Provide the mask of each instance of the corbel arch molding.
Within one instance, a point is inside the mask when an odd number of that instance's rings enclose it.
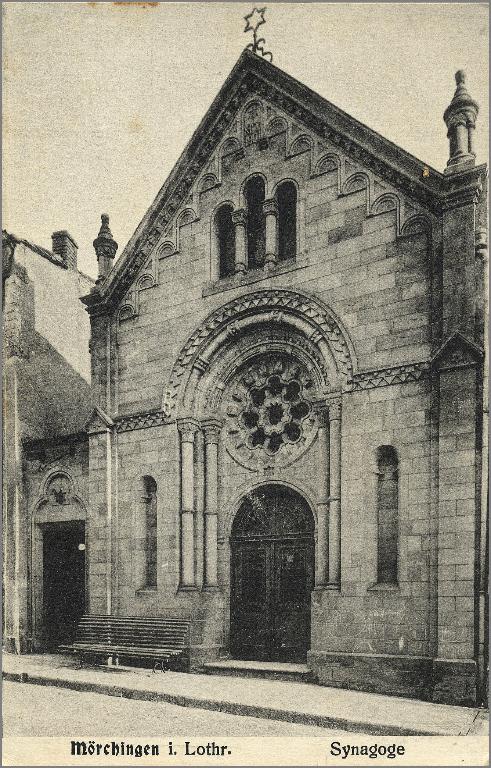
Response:
[[[186,389],[198,386],[203,374],[209,367],[217,351],[224,346],[230,337],[240,338],[251,328],[260,324],[276,324],[294,329],[297,334],[310,341],[316,348],[327,369],[336,372],[335,380],[339,389],[344,388],[357,370],[356,354],[349,335],[341,322],[331,309],[318,299],[306,293],[284,289],[263,289],[234,299],[211,313],[189,338],[174,363],[167,386],[163,394],[162,410],[169,416],[176,416],[183,409]]]

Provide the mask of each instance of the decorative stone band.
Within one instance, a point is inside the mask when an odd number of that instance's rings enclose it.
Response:
[[[171,423],[174,420],[169,418],[164,411],[154,411],[152,412],[142,413],[134,415],[120,417],[115,420],[116,430],[119,433],[131,431],[139,429],[144,429]]]
[[[392,367],[356,373],[348,383],[347,391],[359,391],[396,384],[421,380],[428,375],[430,368],[430,363],[426,361],[421,361]],[[126,416],[122,416],[115,419],[115,428],[118,433],[122,433],[135,430],[171,424],[176,419],[163,410],[155,411]]]
[[[385,386],[422,380],[428,375],[430,368],[430,364],[428,360],[380,369],[360,372],[353,375],[352,379],[348,383],[348,391],[360,391]]]

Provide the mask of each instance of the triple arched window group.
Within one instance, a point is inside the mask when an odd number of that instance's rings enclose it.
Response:
[[[254,176],[247,181],[244,190],[246,220],[247,270],[264,267],[266,256],[266,216],[264,211],[265,195],[265,185],[262,176]],[[276,230],[276,262],[282,262],[295,259],[297,248],[297,191],[293,182],[286,181],[278,185],[275,196],[277,225]],[[231,275],[236,271],[236,238],[233,220],[233,207],[227,203],[220,207],[215,216],[215,232],[217,240],[220,279]]]

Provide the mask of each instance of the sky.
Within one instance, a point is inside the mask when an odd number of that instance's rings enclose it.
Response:
[[[3,2],[3,88],[3,229],[51,249],[51,232],[66,228],[79,244],[79,269],[95,277],[97,266],[92,244],[100,225],[100,213],[108,213],[113,234],[121,253],[248,41],[243,18],[254,6],[244,3],[119,3]],[[466,69],[468,90],[480,106],[476,135],[477,162],[488,161],[488,8],[486,3],[269,3],[262,32],[276,65],[432,167],[443,172],[449,155],[443,113],[455,90],[454,72]]]

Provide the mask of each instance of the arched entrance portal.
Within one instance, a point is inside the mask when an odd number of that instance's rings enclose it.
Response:
[[[268,660],[304,662],[310,645],[310,594],[314,584],[314,520],[309,506],[303,497],[295,491],[280,485],[268,484],[256,489],[244,498],[233,523],[231,541],[231,653],[236,658],[254,660]]]

